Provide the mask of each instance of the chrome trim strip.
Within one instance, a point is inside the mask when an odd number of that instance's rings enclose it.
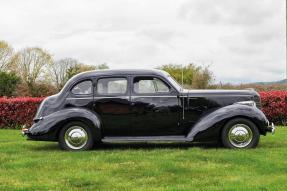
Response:
[[[216,94],[212,94],[208,95],[208,94],[201,95],[197,94],[198,95],[194,94],[194,96],[192,93],[188,95],[179,96],[182,97],[196,98],[209,97],[220,97],[218,96],[223,97],[230,97],[228,96],[233,97],[241,96],[248,97],[251,95],[244,95],[236,94],[232,95],[234,94],[230,95],[225,95],[221,94],[223,95]]]
[[[190,99],[195,99],[203,97],[201,96],[191,96],[193,97],[189,96],[155,96],[157,95],[153,96],[143,95],[141,96],[131,96],[131,98],[152,97],[167,97],[165,98],[171,97],[169,98],[175,97],[186,98],[188,97]],[[101,98],[103,99],[104,98],[124,98],[128,99],[130,97],[128,96],[105,96],[99,97],[101,96],[97,96],[95,97],[94,98],[94,99]],[[93,99],[93,98],[94,97],[73,97],[75,98],[69,97],[71,98],[66,98],[67,100],[80,99]],[[216,97],[216,95],[211,95],[213,96],[205,96],[208,97]]]
[[[196,99],[201,97],[203,96],[191,96],[193,97],[187,96],[162,96],[158,95],[160,96],[154,95],[151,96],[147,95],[134,95],[130,97],[132,98],[137,98],[154,97],[171,98],[175,97],[186,98],[188,97],[190,99]],[[95,96],[94,99],[101,98],[101,99],[110,98],[124,98],[128,99],[129,97],[130,96]],[[66,98],[67,100],[80,99],[93,99],[93,97],[69,97],[71,98]]]
[[[142,96],[130,96],[133,98],[139,98],[144,97],[142,98],[147,97],[168,97],[166,98],[171,97],[178,97],[176,96],[148,96],[144,95]]]
[[[93,99],[93,97],[77,97],[73,98],[65,98],[68,100],[81,99]]]
[[[105,99],[114,98],[118,98],[129,99],[129,96],[112,96],[108,97],[110,96],[105,96],[101,97],[97,96],[99,97],[94,97],[94,99]]]

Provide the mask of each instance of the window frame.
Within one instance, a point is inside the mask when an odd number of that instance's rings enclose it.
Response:
[[[173,86],[168,83],[165,79],[159,76],[151,75],[135,75],[137,76],[133,76],[131,80],[131,91],[133,95],[148,95],[146,96],[153,95],[170,95],[173,91]],[[134,79],[139,78],[143,77],[142,78],[148,77],[152,78],[156,78],[160,80],[166,85],[168,86],[169,90],[168,92],[163,92],[147,93],[138,93],[134,91]],[[153,83],[155,87],[157,92],[157,87],[154,83],[153,81]]]
[[[76,82],[72,85],[69,91],[71,95],[78,97],[81,96],[91,96],[93,95],[94,87],[93,80],[89,78],[87,79],[83,79]],[[91,86],[92,90],[91,88],[91,93],[87,94],[77,94],[72,92],[72,91],[74,88],[74,87],[83,82],[86,82],[84,81],[89,81],[91,82]]]
[[[102,76],[95,79],[94,94],[95,97],[112,97],[121,96],[125,96],[129,94],[129,80],[127,76]],[[107,94],[109,93],[103,94],[99,94],[97,89],[98,83],[99,80],[103,79],[107,79],[108,78],[121,78],[126,80],[127,82],[126,92],[122,94],[123,93],[113,93]]]

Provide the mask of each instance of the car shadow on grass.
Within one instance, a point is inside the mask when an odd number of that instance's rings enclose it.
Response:
[[[150,143],[145,142],[141,143],[104,143],[96,144],[92,150],[90,151],[98,151],[119,150],[144,150],[165,149],[187,149],[194,148],[211,149],[222,148],[222,146],[218,143],[210,143],[212,142],[206,143],[168,143],[170,142],[164,143]],[[61,151],[61,150],[58,145],[59,144],[52,143],[51,144],[43,145],[37,145],[36,147],[32,147],[31,149],[39,151],[57,151],[57,150]]]

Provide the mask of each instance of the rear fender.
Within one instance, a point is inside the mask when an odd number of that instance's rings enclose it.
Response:
[[[99,134],[101,125],[100,119],[97,114],[94,113],[86,109],[82,108],[71,108],[67,109],[64,109],[53,113],[42,118],[37,122],[33,124],[33,126],[29,129],[29,133],[33,136],[48,134],[56,134],[56,133],[59,129],[57,128],[62,128],[57,124],[62,124],[66,122],[78,119],[83,119],[83,121],[87,121],[90,123],[87,125],[92,126],[93,135],[94,133]]]
[[[211,129],[209,128],[215,127],[215,125],[225,120],[236,117],[244,117],[248,118],[256,124],[261,134],[266,134],[266,127],[268,123],[268,121],[262,111],[255,107],[239,104],[235,104],[220,108],[202,116],[195,124],[191,129],[186,138],[192,141],[199,133],[204,135],[204,131],[207,131]]]

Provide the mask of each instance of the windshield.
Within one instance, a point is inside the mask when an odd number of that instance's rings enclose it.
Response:
[[[169,81],[177,90],[177,91],[181,91],[182,89],[181,85],[171,76],[170,75],[167,77]]]

